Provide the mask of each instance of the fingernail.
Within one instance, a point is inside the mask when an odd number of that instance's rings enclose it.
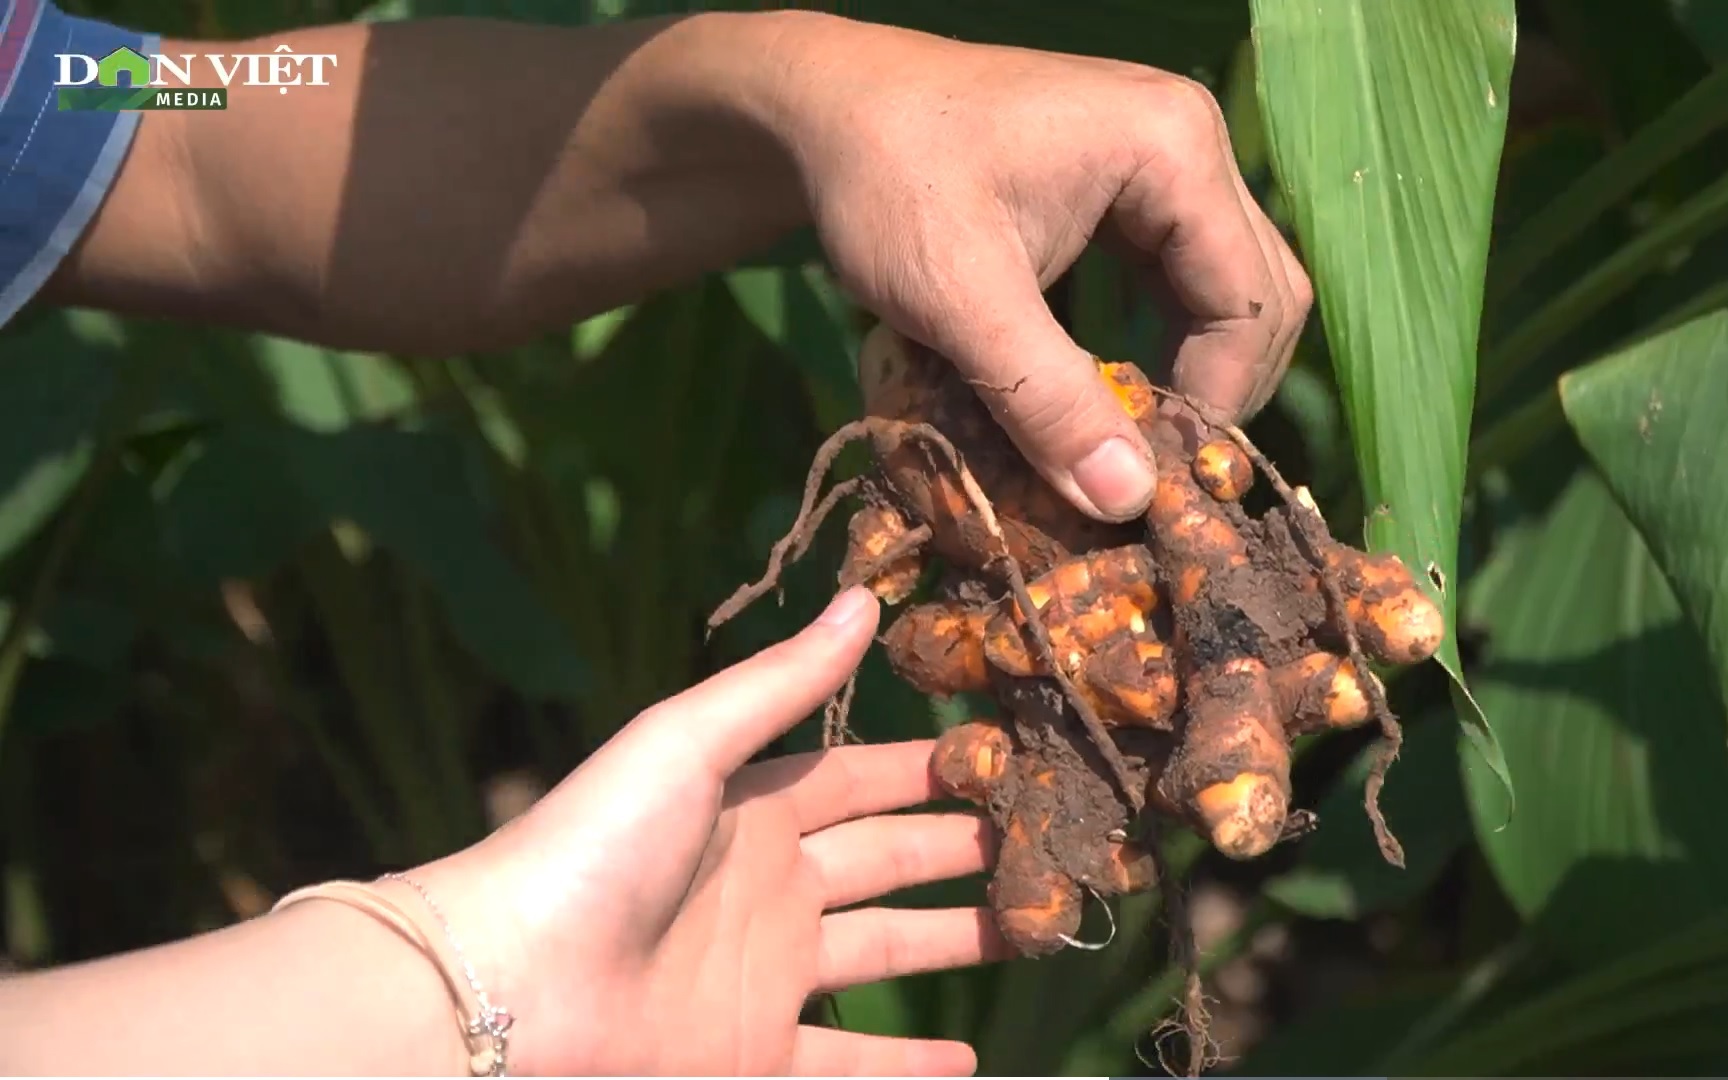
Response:
[[[834,598],[815,622],[820,624],[835,627],[842,627],[862,616],[875,600],[869,590],[861,586],[852,586]]]
[[[1142,513],[1150,503],[1156,482],[1155,471],[1150,461],[1125,438],[1118,436],[1108,440],[1080,461],[1072,470],[1073,479],[1081,491],[1103,515],[1114,519],[1124,520]]]

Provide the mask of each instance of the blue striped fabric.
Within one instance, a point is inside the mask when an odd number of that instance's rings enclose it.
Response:
[[[0,33],[0,202],[0,325],[11,320],[45,283],[90,222],[114,178],[139,121],[138,113],[57,111],[55,84],[59,53],[78,53],[100,57],[123,45],[150,55],[157,50],[157,38],[63,13],[48,0],[8,0],[4,26]]]

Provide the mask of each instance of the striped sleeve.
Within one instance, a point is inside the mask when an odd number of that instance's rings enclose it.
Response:
[[[67,15],[47,0],[7,0],[0,36],[0,325],[10,321],[40,289],[86,229],[114,179],[140,118],[138,112],[58,111],[55,85],[61,52],[101,57],[124,45],[147,55],[157,52],[157,38],[92,20]]]

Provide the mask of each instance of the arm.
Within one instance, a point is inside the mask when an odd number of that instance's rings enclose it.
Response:
[[[784,235],[805,219],[797,176],[768,136],[773,108],[772,43],[787,16],[755,14],[645,20],[579,30],[470,19],[314,28],[239,46],[167,41],[161,52],[269,51],[285,41],[301,52],[336,54],[330,86],[277,90],[233,85],[226,112],[144,113],[131,154],[92,227],[50,286],[49,300],[239,325],[335,346],[424,354],[508,346],[746,256]]]
[[[970,1075],[977,1063],[969,1047],[949,1041],[886,1037],[799,1025],[799,1013],[812,994],[1004,958],[1008,950],[983,907],[892,909],[867,902],[904,888],[979,873],[989,865],[989,824],[973,813],[899,813],[941,797],[930,768],[931,740],[853,747],[747,763],[841,688],[874,640],[880,608],[867,590],[854,587],[804,630],[639,715],[527,812],[473,846],[413,871],[446,916],[493,1001],[511,1011],[508,1064],[512,1075]],[[50,972],[0,979],[0,1074],[243,1075],[467,1075],[468,1063],[451,1002],[430,960],[371,916],[333,902],[309,901],[198,938]],[[410,885],[388,881],[381,886],[435,939],[441,930]]]
[[[449,998],[434,966],[412,946],[366,914],[331,902],[310,902],[196,938],[49,972],[0,979],[0,1011],[6,1036],[0,1040],[0,1070],[10,1075],[367,1074],[466,1075],[467,1055]]]
[[[1132,64],[970,44],[808,11],[700,15],[572,30],[473,20],[320,28],[254,44],[338,56],[333,85],[281,93],[236,87],[227,112],[149,114],[107,204],[54,283],[49,298],[136,313],[229,322],[331,345],[435,355],[509,345],[734,261],[806,222],[814,225],[840,281],[871,314],[950,359],[978,391],[1030,462],[1075,507],[1120,522],[1145,512],[1156,480],[1149,447],[1041,295],[1095,238],[1110,245],[1169,302],[1172,350],[1151,360],[1165,381],[1229,414],[1250,415],[1266,403],[1289,361],[1313,295],[1301,266],[1241,181],[1218,105],[1198,83]]]

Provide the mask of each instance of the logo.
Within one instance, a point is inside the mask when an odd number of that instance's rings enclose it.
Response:
[[[297,54],[286,43],[267,54],[145,54],[124,46],[100,58],[79,54],[56,54],[58,69],[55,84],[60,111],[208,110],[228,108],[228,89],[237,81],[246,87],[274,87],[283,95],[292,87],[330,85],[326,74],[338,64],[334,54]]]

